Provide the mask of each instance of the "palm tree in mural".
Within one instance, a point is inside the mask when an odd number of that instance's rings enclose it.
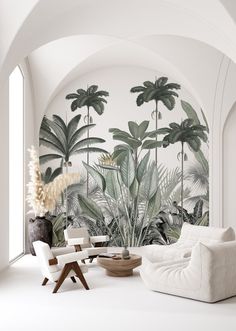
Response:
[[[187,160],[187,156],[184,149],[186,143],[192,151],[197,152],[200,150],[201,145],[201,141],[207,142],[208,137],[205,131],[207,131],[207,127],[200,124],[195,125],[193,119],[186,119],[180,123],[182,124],[173,123],[169,123],[169,127],[162,128],[158,130],[158,134],[165,134],[162,142],[163,142],[162,146],[165,148],[172,144],[176,144],[174,143],[180,142],[181,146],[181,150],[177,157],[181,156],[181,207],[183,211],[183,199],[184,189],[183,185],[184,177],[184,160]],[[182,216],[183,218],[183,213]]]
[[[140,93],[136,100],[137,106],[141,106],[145,102],[155,101],[155,109],[152,113],[152,118],[155,118],[155,129],[158,130],[158,120],[161,119],[161,113],[158,109],[158,102],[162,102],[169,110],[173,110],[175,103],[175,97],[178,97],[178,94],[172,90],[177,90],[181,88],[180,84],[172,83],[167,84],[168,78],[166,77],[161,77],[157,79],[156,78],[154,83],[150,81],[145,81],[142,86],[138,86],[131,88],[130,93]],[[157,146],[155,149],[155,161],[157,165]],[[156,138],[157,141],[157,135]]]
[[[69,100],[74,99],[71,104],[71,110],[74,111],[78,108],[81,108],[86,107],[87,109],[87,114],[84,119],[88,126],[92,122],[92,118],[90,115],[90,108],[94,109],[98,115],[102,115],[104,111],[104,103],[107,103],[107,100],[103,97],[108,97],[109,93],[106,91],[102,90],[98,90],[98,86],[96,85],[91,85],[91,86],[87,88],[87,90],[82,89],[78,89],[75,93],[71,93],[65,96]],[[89,153],[87,153],[87,164],[89,164]],[[87,174],[87,193],[88,191],[88,172]],[[87,130],[87,139],[89,139],[89,130]]]
[[[99,143],[103,143],[106,141],[104,139],[96,137],[92,137],[86,138],[81,139],[86,132],[95,126],[95,124],[90,124],[82,126],[78,128],[81,118],[80,114],[73,117],[67,125],[62,118],[57,115],[53,115],[53,119],[51,120],[44,116],[40,129],[40,136],[39,140],[40,144],[56,152],[40,156],[40,163],[42,164],[52,160],[59,159],[67,166],[71,166],[72,164],[70,160],[71,156],[76,154],[89,153],[106,153],[105,150],[100,148],[91,146],[91,145]]]
[[[94,109],[98,115],[102,115],[104,111],[104,103],[107,103],[107,101],[104,97],[110,96],[108,92],[102,90],[98,91],[98,86],[96,85],[91,85],[91,86],[87,88],[87,90],[82,89],[78,89],[76,92],[78,93],[71,93],[67,95],[66,94],[66,99],[71,100],[69,99],[74,99],[71,104],[71,110],[74,111],[78,108],[81,108],[86,107],[87,109],[87,115],[85,116],[85,120],[88,126],[91,122],[92,124],[92,119],[90,115],[90,108]],[[89,163],[89,154],[87,154],[87,163]],[[87,138],[89,138],[89,129],[87,132]]]

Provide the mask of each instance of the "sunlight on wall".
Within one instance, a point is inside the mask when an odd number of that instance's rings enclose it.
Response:
[[[9,260],[12,260],[23,253],[24,249],[24,203],[23,199],[24,185],[23,157],[24,139],[24,79],[19,67],[16,67],[9,78]]]

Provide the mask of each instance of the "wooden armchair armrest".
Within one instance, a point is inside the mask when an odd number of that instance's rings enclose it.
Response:
[[[88,258],[88,254],[87,251],[82,251],[80,252],[76,252],[62,255],[58,255],[56,258],[52,259],[49,260],[49,265],[52,265],[61,264],[61,265],[69,263],[79,261],[77,260],[82,260]]]

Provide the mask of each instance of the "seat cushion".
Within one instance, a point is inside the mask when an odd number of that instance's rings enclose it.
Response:
[[[183,258],[188,257],[191,255],[192,245],[186,245],[178,243],[174,243],[176,244],[168,245],[148,245],[143,247],[143,256],[151,262],[153,263],[158,262],[169,260],[174,260]]]
[[[88,253],[89,256],[93,256],[98,255],[103,253],[107,253],[107,247],[96,247],[92,248],[87,248],[85,249]]]

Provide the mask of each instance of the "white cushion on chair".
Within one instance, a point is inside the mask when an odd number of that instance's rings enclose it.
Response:
[[[103,253],[107,253],[107,247],[94,247],[92,248],[88,248],[84,249],[88,252],[88,256],[90,256],[88,257],[98,255]]]
[[[57,256],[57,260],[59,265],[64,265],[71,262],[75,262],[88,258],[88,253],[85,251],[80,251],[82,252],[77,252],[61,255]]]
[[[51,250],[52,253],[55,258],[56,256],[66,254],[75,252],[75,248],[73,246],[69,247],[71,246],[68,246],[64,247],[52,247]]]
[[[72,239],[68,239],[67,242],[69,246],[79,245],[83,245],[85,242],[84,238],[70,238]]]
[[[91,236],[90,239],[91,243],[100,243],[109,241],[109,236],[105,235],[100,235],[102,236]]]
[[[185,222],[182,227],[181,234],[179,239],[176,243],[169,245],[148,245],[143,247],[144,256],[150,261],[154,263],[163,261],[168,260],[180,259],[186,257],[190,257],[192,249],[197,242],[201,242],[207,244],[219,243],[229,241],[235,240],[235,231],[231,228],[219,228],[203,226],[193,225]]]
[[[41,241],[34,241],[33,244],[35,251],[37,257],[40,265],[41,271],[44,277],[48,278],[51,281],[55,281],[59,279],[61,272],[61,271],[65,264],[71,262],[80,260],[85,258],[88,257],[88,253],[86,251],[80,252],[75,252],[67,254],[61,255],[62,256],[55,254],[54,256],[53,251],[57,253],[60,250],[61,252],[65,252],[69,250],[71,251],[74,248],[64,247],[62,251],[62,249],[56,249],[51,250],[48,244]],[[59,263],[60,260],[60,264],[54,265],[49,266],[49,260],[54,259],[56,256]],[[88,269],[87,266],[81,265],[80,266],[82,272],[87,272]],[[75,276],[75,272],[71,270],[67,277],[70,277]],[[72,257],[71,257],[67,259],[66,256],[73,256],[73,260]]]

